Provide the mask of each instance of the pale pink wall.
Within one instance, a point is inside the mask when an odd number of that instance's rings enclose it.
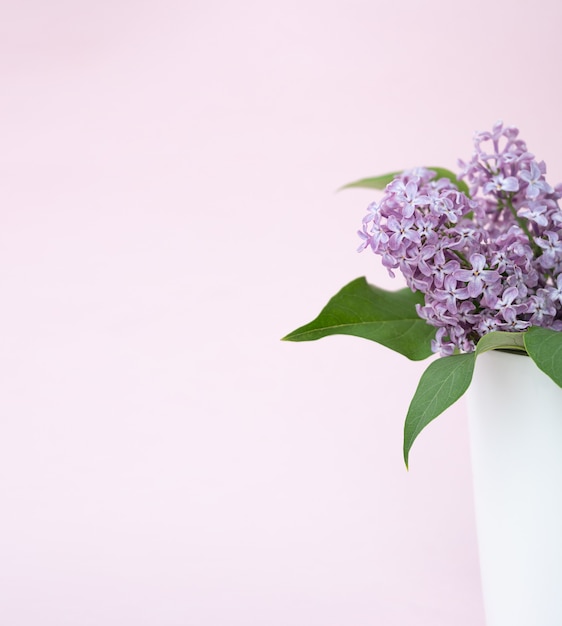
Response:
[[[355,254],[357,228],[371,195],[364,191],[334,192],[343,182],[418,163],[454,167],[458,156],[470,156],[472,131],[488,128],[499,118],[519,126],[532,151],[549,163],[551,182],[562,180],[559,27],[562,9],[556,2],[400,2],[293,0],[281,2],[172,2],[108,0],[89,2],[0,2],[0,201],[0,622],[7,626],[470,626],[483,623],[476,552],[464,404],[457,405],[419,437],[408,474],[401,461],[402,420],[424,364],[413,364],[374,344],[343,337],[310,344],[281,344],[279,337],[314,316],[332,293],[360,274],[386,287],[393,285],[373,256]]]

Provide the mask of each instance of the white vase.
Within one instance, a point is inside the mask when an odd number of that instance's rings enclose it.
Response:
[[[473,380],[468,393],[468,405],[476,516],[482,583],[487,626],[562,626],[562,390],[525,355],[491,351],[477,357]]]

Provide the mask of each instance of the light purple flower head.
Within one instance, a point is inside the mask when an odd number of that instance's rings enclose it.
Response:
[[[380,202],[371,204],[359,234],[362,240],[360,249],[370,248],[379,255],[392,277],[398,269],[412,290],[423,292],[425,303],[418,307],[418,315],[438,329],[431,348],[445,355],[456,351],[472,351],[481,336],[494,330],[519,331],[534,325],[562,329],[562,214],[557,201],[562,197],[562,185],[553,188],[545,179],[546,169],[544,162],[537,162],[519,136],[519,130],[497,122],[491,132],[476,133],[474,140],[474,153],[469,161],[460,161],[459,180],[465,179],[471,195],[463,193],[449,178],[440,178],[430,169],[418,168],[401,173],[388,185]]]

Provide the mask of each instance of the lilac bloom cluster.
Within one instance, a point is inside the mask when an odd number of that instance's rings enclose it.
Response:
[[[392,276],[397,268],[403,275],[409,287],[424,294],[424,305],[418,306],[418,315],[438,329],[431,349],[444,355],[452,354],[456,349],[465,352],[473,351],[479,338],[492,330],[521,331],[533,325],[562,330],[562,213],[557,202],[562,196],[562,186],[553,189],[545,180],[546,166],[529,153],[516,128],[497,123],[491,131],[475,134],[475,152],[469,162],[459,161],[459,179],[465,179],[471,195],[464,194],[449,178],[438,178],[435,172],[422,168],[404,171],[387,186],[382,200],[371,203],[359,234],[362,240],[360,251],[368,247],[382,258],[382,262]]]

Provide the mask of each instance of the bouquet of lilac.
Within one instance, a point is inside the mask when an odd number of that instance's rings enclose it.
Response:
[[[491,349],[507,350],[531,357],[538,367],[562,387],[562,319],[562,212],[557,202],[562,196],[562,186],[553,187],[545,180],[546,166],[528,151],[516,128],[497,123],[490,132],[476,133],[474,154],[468,162],[459,161],[459,175],[442,168],[419,168],[366,179],[345,186],[384,189],[383,198],[370,204],[359,234],[362,241],[359,250],[370,249],[379,256],[392,277],[399,269],[409,287],[393,292],[374,287],[361,278],[350,283],[334,296],[316,319],[286,336],[286,340],[299,341],[312,340],[332,334],[350,334],[379,342],[416,361],[437,353],[442,357],[433,361],[423,374],[407,414],[404,432],[404,457],[407,465],[412,443],[425,426],[458,399],[469,387],[477,355]]]

